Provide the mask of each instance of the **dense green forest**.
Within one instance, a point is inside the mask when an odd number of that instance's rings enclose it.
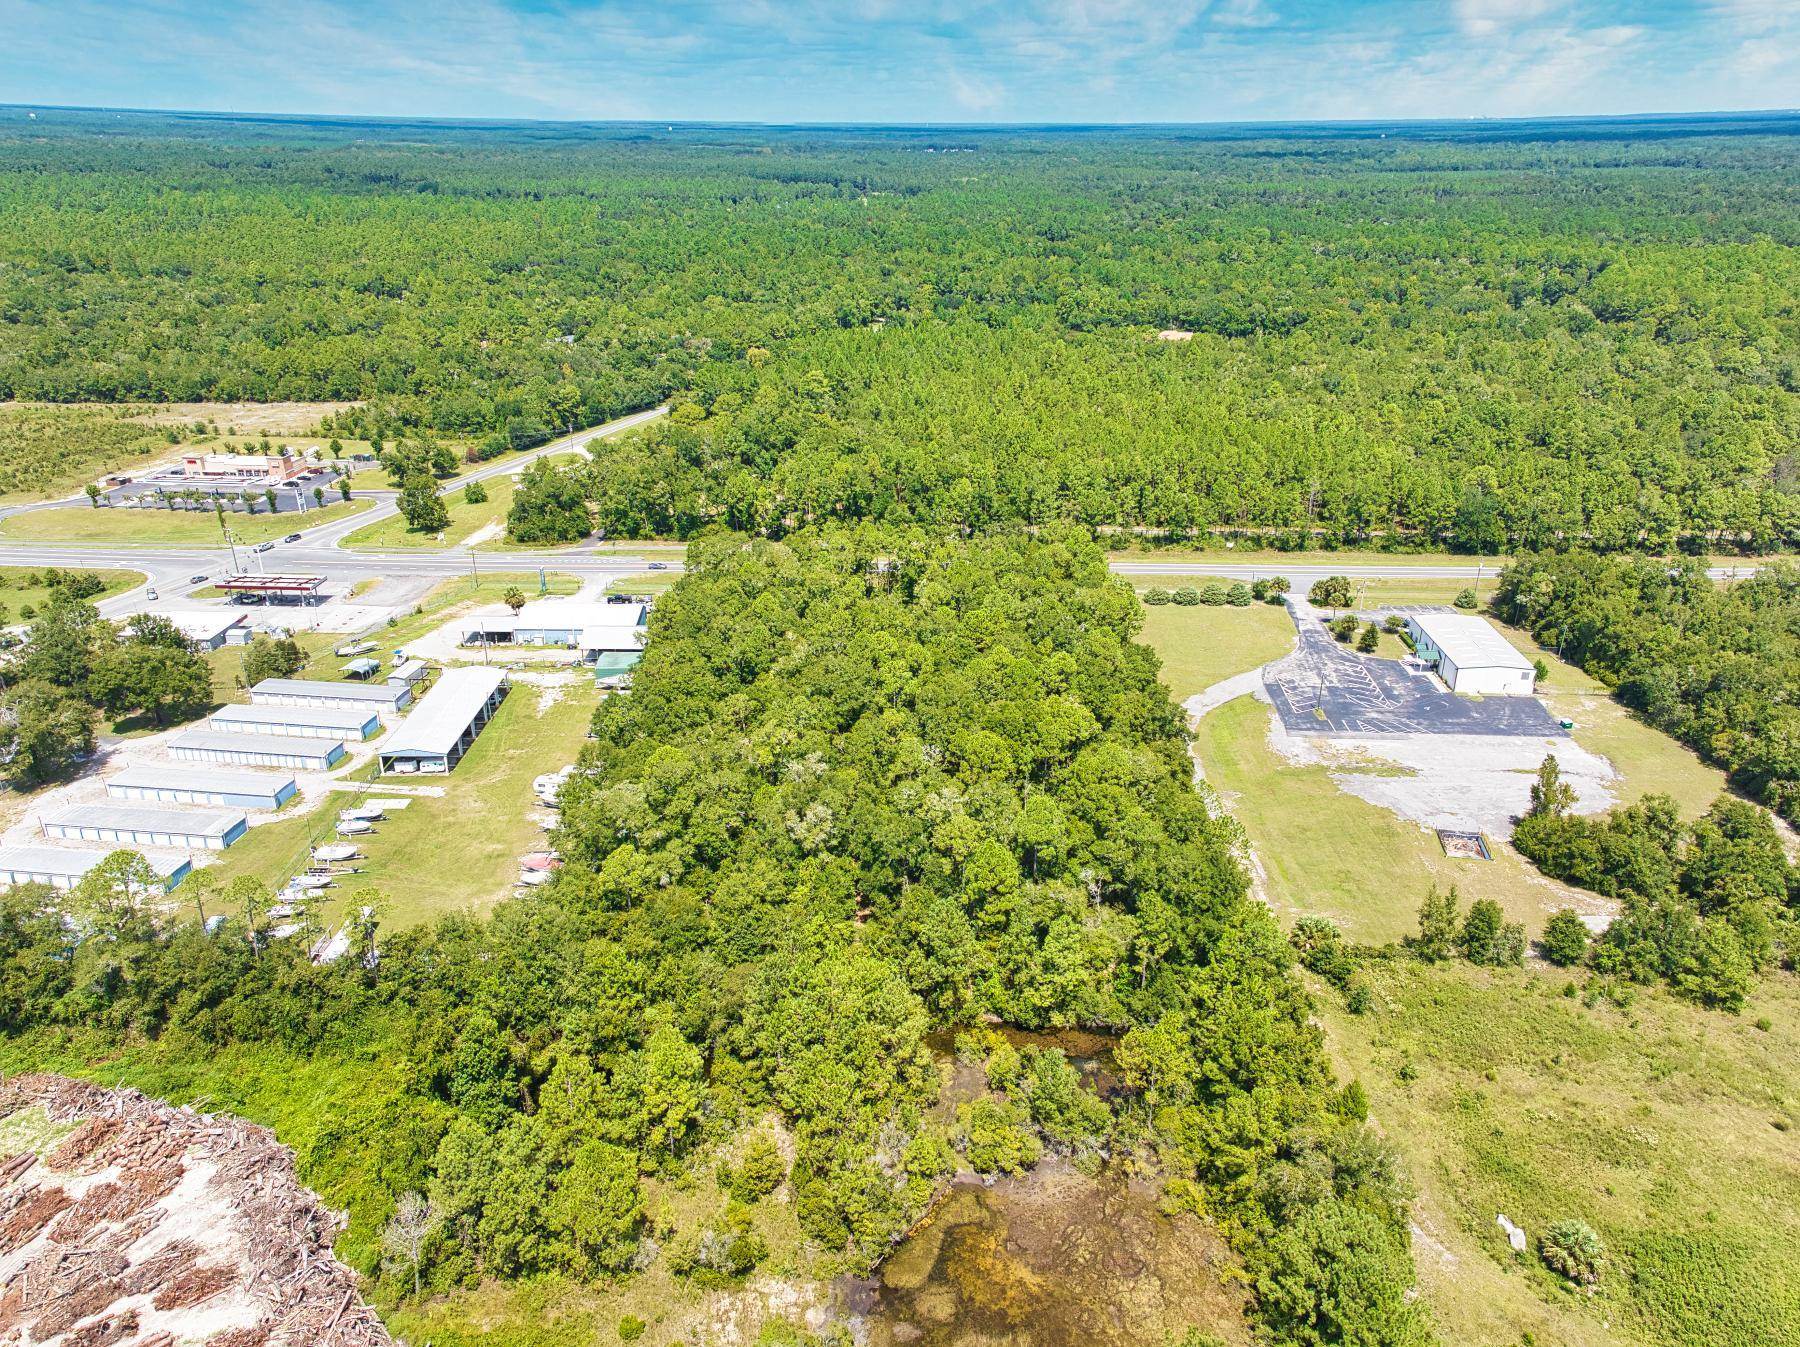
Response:
[[[1237,1243],[1265,1326],[1282,1343],[1417,1344],[1430,1334],[1414,1304],[1403,1192],[1386,1149],[1364,1126],[1361,1090],[1333,1082],[1287,943],[1234,860],[1234,828],[1192,789],[1183,728],[1138,631],[1142,609],[1093,542],[1079,535],[954,542],[864,527],[808,531],[781,542],[718,535],[690,550],[690,572],[659,606],[632,696],[603,702],[556,835],[566,863],[555,885],[502,904],[487,923],[456,919],[383,938],[381,958],[314,968],[291,943],[264,941],[266,895],[241,879],[221,898],[190,879],[178,916],[157,915],[110,865],[81,882],[66,924],[51,893],[28,885],[0,898],[0,1031],[52,1036],[60,1026],[173,1043],[195,1056],[246,1043],[317,1055],[380,1053],[395,1069],[314,1147],[313,1161],[362,1219],[345,1245],[395,1295],[493,1277],[621,1272],[661,1249],[703,1287],[739,1280],[760,1261],[753,1204],[784,1182],[802,1228],[839,1267],[866,1267],[907,1227],[959,1159],[982,1173],[1027,1167],[1048,1150],[1125,1160],[1160,1173],[1171,1205],[1212,1217]],[[940,1084],[926,1038],[935,1028],[999,1023],[1028,1027],[1084,1025],[1118,1035],[1119,1089],[1103,1100],[1053,1051],[990,1057],[992,1092],[946,1121],[928,1111]],[[763,1151],[726,1226],[704,1232],[646,1231],[641,1181],[674,1174],[773,1107],[793,1133],[792,1161]],[[408,1193],[423,1194],[436,1225],[412,1267],[377,1263],[370,1236]],[[228,925],[207,935],[208,904]]]
[[[685,413],[643,446],[603,461],[587,489],[612,532],[690,533],[714,520],[772,534],[829,516],[962,525],[1060,518],[1161,530],[1240,528],[1297,539],[1492,549],[1577,537],[1602,545],[1782,547],[1800,537],[1800,225],[1794,119],[1587,124],[1355,133],[764,131],[746,128],[488,128],[63,114],[0,131],[0,399],[367,399],[353,431],[391,438],[418,429],[516,446],[675,394]]]

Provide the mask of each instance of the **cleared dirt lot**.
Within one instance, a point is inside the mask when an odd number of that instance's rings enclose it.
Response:
[[[201,421],[217,424],[222,432],[234,427],[232,433],[305,434],[317,428],[323,417],[362,405],[356,402],[292,402],[262,403],[230,402],[226,403],[181,403],[142,407],[132,411],[130,419],[156,425],[186,424]]]

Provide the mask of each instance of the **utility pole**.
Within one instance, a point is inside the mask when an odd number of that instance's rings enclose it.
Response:
[[[232,555],[232,566],[234,575],[242,573],[236,547],[237,538],[235,534],[227,529],[226,536]]]

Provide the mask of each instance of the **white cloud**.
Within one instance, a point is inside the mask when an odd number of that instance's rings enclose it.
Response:
[[[1557,0],[1454,0],[1453,11],[1462,30],[1470,36],[1479,37],[1489,36],[1535,20],[1557,7]]]

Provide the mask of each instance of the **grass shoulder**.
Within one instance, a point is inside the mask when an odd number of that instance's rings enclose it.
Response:
[[[0,539],[24,542],[49,542],[73,544],[224,547],[227,541],[213,511],[74,506],[29,511],[0,521]],[[227,514],[227,526],[241,544],[277,540],[290,534],[347,518],[371,508],[370,500],[358,499],[300,512],[292,511]]]

